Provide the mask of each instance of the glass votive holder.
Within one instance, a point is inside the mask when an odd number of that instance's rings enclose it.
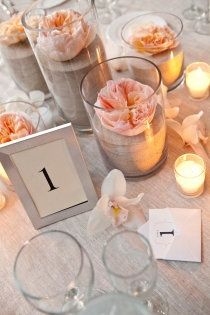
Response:
[[[185,154],[181,156],[175,161],[174,168],[175,175],[177,186],[180,192],[185,195],[191,197],[196,197],[202,194],[204,189],[204,185],[206,168],[204,160],[199,156],[195,154]]]
[[[206,63],[202,62],[195,62],[187,66],[186,71],[186,84],[188,91],[190,95],[193,99],[204,99],[208,97],[209,96],[210,76],[210,65]]]

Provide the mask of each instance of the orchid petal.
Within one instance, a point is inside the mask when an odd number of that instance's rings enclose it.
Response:
[[[189,144],[197,144],[199,141],[197,126],[196,125],[193,125],[189,126],[187,128],[183,129],[182,133],[182,137],[183,141]]]
[[[30,99],[33,104],[38,107],[42,105],[44,101],[45,97],[44,93],[43,92],[38,90],[33,90],[35,91],[31,91],[29,94]]]
[[[201,140],[206,144],[208,140],[208,137],[205,137],[201,131],[199,129],[198,131],[198,135]]]
[[[196,124],[197,126],[198,121],[199,121],[203,114],[203,111],[201,111],[197,114],[190,115],[185,118],[182,123],[182,128],[185,128],[191,125],[192,125]]]
[[[123,225],[127,228],[133,230],[138,230],[138,229],[141,225],[145,224],[146,220],[143,211],[139,209],[134,209],[130,211],[129,212],[128,219]]]
[[[144,195],[144,193],[140,193],[137,197],[129,199],[125,197],[121,196],[121,197],[116,198],[116,203],[117,201],[119,205],[125,208],[128,208],[130,206],[135,206],[139,204]]]
[[[94,234],[99,233],[103,231],[111,225],[111,218],[105,214],[107,211],[108,206],[109,208],[109,197],[105,195],[100,198],[95,207],[91,212],[89,218],[87,226],[87,229],[88,233],[93,235]]]
[[[179,107],[166,107],[165,110],[165,114],[166,118],[167,118],[171,119],[176,118],[179,113]]]
[[[126,192],[126,182],[125,178],[123,174],[120,170],[116,169],[114,169],[107,175],[102,184],[101,191],[101,195],[107,195],[111,198],[109,199],[114,199],[118,196],[124,196]]]

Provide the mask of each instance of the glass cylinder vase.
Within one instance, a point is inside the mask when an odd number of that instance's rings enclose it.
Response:
[[[180,18],[176,15],[164,12],[152,12],[140,15],[127,22],[122,28],[121,34],[126,54],[147,58],[148,59],[157,65],[161,72],[163,84],[167,86],[169,91],[177,87],[182,81],[184,77],[183,72],[184,55],[181,38],[182,36],[183,24]]]
[[[49,88],[53,96],[61,114],[66,120],[72,122],[73,126],[82,131],[86,131],[90,130],[90,125],[79,91],[79,86],[82,78],[89,69],[95,64],[105,59],[105,51],[101,40],[98,33],[96,14],[93,0],[69,0],[60,2],[60,4],[53,6],[47,5],[43,7],[43,1],[37,1],[31,9],[25,12],[22,21],[28,36]]]
[[[33,90],[40,90],[46,94],[50,93],[49,92],[43,76],[26,35],[23,27],[21,23],[22,12],[13,14],[12,16],[4,14],[5,20],[0,23],[0,52],[3,59],[6,65],[10,75],[20,89],[21,88],[24,92],[28,93]]]
[[[91,121],[92,128],[101,149],[102,155],[110,168],[118,168],[128,177],[144,176],[153,173],[163,162],[166,158],[167,151],[166,146],[166,128],[161,85],[161,75],[159,69],[151,62],[142,58],[129,56],[125,56],[107,60],[94,66],[86,75],[81,82],[81,93],[88,113]]]
[[[38,132],[45,130],[45,125],[43,121],[37,108],[30,103],[23,101],[18,100],[16,101],[11,101],[4,103],[0,103],[0,145],[20,138],[25,137]]]

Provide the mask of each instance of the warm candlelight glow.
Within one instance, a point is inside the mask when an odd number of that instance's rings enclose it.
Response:
[[[10,181],[8,176],[7,175],[1,163],[0,164],[0,176],[4,181],[7,185],[11,185],[11,181]]]
[[[177,159],[175,163],[175,173],[176,181],[178,186],[182,192],[183,193],[190,196],[196,196],[200,195],[203,191],[205,178],[205,165],[203,159],[198,156],[194,154],[185,154]]]
[[[186,84],[189,92],[192,97],[195,98],[200,99],[208,97],[209,93],[210,77],[208,70],[209,66],[207,65],[208,68],[205,71],[203,64],[206,65],[203,63],[195,63],[196,66],[192,67],[191,65],[187,67],[186,72]]]

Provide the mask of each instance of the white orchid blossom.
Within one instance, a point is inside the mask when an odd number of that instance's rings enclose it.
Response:
[[[182,124],[172,119],[168,119],[167,122],[168,126],[172,128],[173,130],[179,134],[185,144],[190,145],[195,152],[200,155],[205,159],[209,159],[202,145],[201,140],[204,144],[207,143],[208,137],[205,136],[205,128],[204,124],[200,120],[203,115],[203,111],[201,111],[197,114],[189,115],[183,120]]]
[[[145,224],[145,219],[142,211],[137,208],[137,206],[140,202],[144,194],[143,193],[139,194],[136,198],[131,199],[125,198],[126,188],[126,182],[125,178],[123,174],[120,170],[114,169],[107,176],[104,180],[102,184],[101,191],[101,197],[92,211],[89,218],[87,229],[89,234],[94,234],[99,233],[103,231],[112,225],[116,227],[123,225],[128,228],[137,230],[144,222]]]
[[[36,107],[40,107],[44,103],[45,95],[42,91],[36,90],[29,92],[29,96],[25,93],[23,91],[17,90],[14,94],[14,96],[6,100],[9,102],[20,101],[27,102],[34,105]],[[25,111],[25,109],[26,109],[24,104],[20,105],[21,104],[17,104],[17,111]],[[14,103],[12,106],[13,112],[14,110]],[[6,106],[11,106],[9,105],[8,105]]]

